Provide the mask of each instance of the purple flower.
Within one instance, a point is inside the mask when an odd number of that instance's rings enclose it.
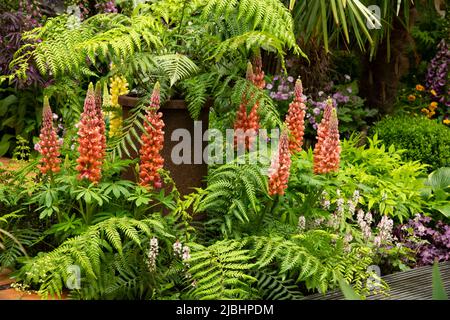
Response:
[[[313,112],[316,116],[320,114],[321,112],[320,108],[317,108],[317,107],[313,109]]]
[[[266,85],[266,88],[269,90],[273,89],[273,85],[270,83]]]
[[[291,76],[290,75],[287,79],[289,83],[290,81],[290,83],[294,82],[294,78]]]
[[[39,151],[37,152],[41,152],[41,147],[39,143],[36,143],[34,146],[34,150]]]

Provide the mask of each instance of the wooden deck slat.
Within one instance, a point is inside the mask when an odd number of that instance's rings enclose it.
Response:
[[[383,276],[382,279],[390,286],[389,296],[379,294],[366,296],[367,300],[432,300],[432,266],[426,266],[402,272],[398,272],[390,275]],[[335,290],[325,294],[316,294],[305,297],[304,300],[343,300],[345,295],[339,290]],[[444,288],[450,297],[450,261],[439,263],[439,267]]]

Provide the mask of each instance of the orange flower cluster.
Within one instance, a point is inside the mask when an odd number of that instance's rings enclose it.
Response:
[[[278,153],[277,151],[272,158],[271,166],[269,169],[269,195],[283,195],[287,187],[290,174],[291,158],[289,147],[289,140],[287,134],[283,133],[280,138],[278,149]]]
[[[436,102],[431,102],[428,108],[422,108],[421,111],[423,113],[430,119],[436,114],[436,110],[438,107],[438,103]]]
[[[40,164],[38,167],[42,174],[52,173],[56,173],[60,171],[60,165],[61,161],[58,157],[60,156],[60,143],[58,142],[57,135],[55,129],[53,125],[53,114],[49,104],[48,98],[44,96],[43,122],[39,138],[41,139],[38,143],[39,147],[38,149],[42,157],[40,160]]]
[[[323,118],[318,128],[317,135],[317,142],[314,151],[314,174],[322,174],[339,170],[340,156],[341,149],[340,145],[337,113],[330,98],[325,109]]]
[[[289,106],[288,114],[285,121],[286,125],[289,130],[290,134],[289,147],[291,153],[300,152],[302,149],[305,126],[304,125],[304,120],[306,113],[306,107],[302,98],[303,94],[303,89],[301,80],[297,79],[294,92],[295,94],[293,102]]]
[[[78,140],[79,146],[78,148],[79,156],[77,160],[78,165],[77,165],[76,169],[79,173],[78,179],[88,179],[92,182],[96,183],[100,181],[101,175],[101,169],[105,153],[103,141],[104,139],[101,131],[102,123],[104,129],[104,124],[103,117],[99,118],[99,113],[97,107],[98,98],[95,94],[93,84],[90,83],[84,105],[84,109],[82,114],[78,129]],[[101,104],[101,97],[100,99],[100,106]]]
[[[245,96],[246,93],[243,93],[242,101],[239,107],[234,125],[234,129],[236,133],[235,138],[235,146],[245,143],[246,150],[253,144],[260,126],[259,125],[259,121],[258,110],[259,106],[258,102],[255,103],[251,110],[249,114],[247,114],[247,106],[248,102]],[[247,69],[246,77],[248,81],[252,81],[255,85],[255,76],[253,72],[253,66],[249,61]]]
[[[150,186],[156,188],[161,188],[162,186],[161,178],[158,171],[163,168],[164,160],[160,154],[161,150],[163,149],[164,139],[164,133],[163,131],[164,123],[162,119],[162,113],[158,112],[160,105],[160,86],[158,82],[155,85],[151,98],[151,103],[147,110],[146,117],[147,120],[144,124],[145,132],[142,136],[142,145],[140,151],[140,157],[141,161],[140,166],[140,184],[144,186]]]

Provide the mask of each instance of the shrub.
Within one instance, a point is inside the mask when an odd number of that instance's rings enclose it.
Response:
[[[387,145],[393,144],[398,148],[405,149],[404,158],[411,160],[417,160],[423,163],[429,164],[431,166],[430,170],[450,165],[450,130],[445,126],[434,121],[421,117],[397,116],[395,117],[388,117],[377,123],[373,129],[373,133],[378,133],[378,137]]]

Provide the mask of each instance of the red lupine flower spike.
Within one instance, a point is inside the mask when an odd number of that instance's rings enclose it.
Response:
[[[298,79],[295,84],[294,99],[292,103],[289,106],[288,114],[286,118],[286,124],[288,128],[290,133],[289,148],[291,153],[300,152],[302,148],[305,127],[304,122],[306,111],[306,107],[303,100],[303,93],[302,82]]]
[[[99,182],[101,177],[101,171],[105,150],[104,152],[103,135],[101,133],[101,128],[97,110],[96,97],[92,83],[90,83],[84,105],[84,109],[81,118],[78,129],[78,138],[79,148],[78,146],[79,157],[77,160],[78,165],[77,165],[76,169],[79,173],[78,179],[85,179],[85,178],[95,183]]]
[[[261,54],[259,50],[257,50],[254,55],[252,60],[253,66],[253,77],[252,81],[256,87],[257,86],[260,89],[264,89],[266,85],[264,77],[265,77],[265,73],[262,69],[262,59]]]
[[[340,145],[338,125],[338,119],[336,110],[331,99],[329,99],[325,110],[323,119],[319,125],[317,132],[317,142],[314,151],[314,174],[324,174],[330,172],[335,172],[339,170],[340,156],[341,149]]]
[[[164,160],[160,153],[162,151],[164,142],[164,130],[163,132],[164,123],[162,119],[162,113],[158,112],[160,105],[160,87],[159,82],[157,82],[152,93],[150,105],[147,109],[146,116],[147,121],[144,124],[145,131],[141,138],[142,144],[140,151],[140,184],[144,186],[149,186],[153,188],[162,188],[162,183],[160,175],[158,171],[163,168]]]
[[[53,125],[53,114],[49,104],[49,101],[47,97],[44,97],[43,118],[42,127],[40,133],[38,145],[39,145],[38,149],[41,155],[40,164],[38,167],[42,174],[50,174],[55,173],[60,171],[60,165],[61,161],[58,157],[60,156],[60,143],[57,136],[56,131]]]
[[[257,102],[254,104],[249,114],[247,114],[247,109],[248,99],[247,95],[248,93],[247,91],[243,93],[242,101],[240,105],[236,115],[236,119],[234,125],[234,130],[236,131],[241,130],[238,132],[236,132],[235,139],[235,146],[244,143],[247,150],[253,143],[260,126],[259,125],[259,117],[258,113],[259,103]],[[253,71],[253,65],[249,62],[247,66],[246,79],[251,82],[255,84],[255,75]]]
[[[269,169],[269,195],[276,195],[274,194],[283,195],[288,185],[290,173],[291,160],[289,148],[289,144],[288,137],[286,133],[282,133],[279,143],[278,150],[273,156],[271,166]]]

